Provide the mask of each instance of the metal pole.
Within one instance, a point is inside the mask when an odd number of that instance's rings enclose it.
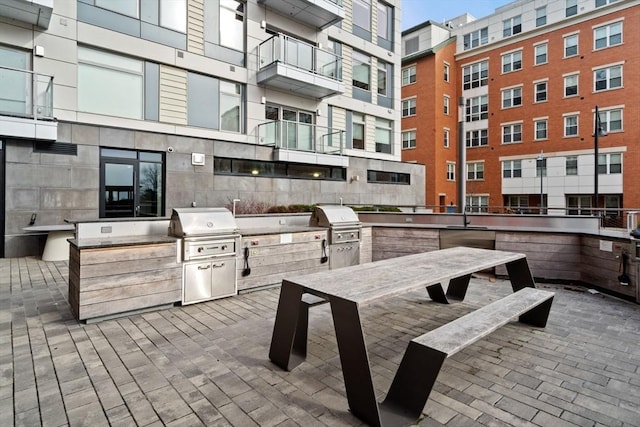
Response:
[[[543,158],[544,160],[543,155],[541,150],[541,153],[538,155],[537,160],[539,166],[540,184],[540,201],[539,214],[542,215],[543,213]]]
[[[465,101],[464,97],[459,97],[458,102],[458,163],[457,171],[458,175],[457,180],[457,197],[458,213],[465,213],[466,211],[465,207],[466,199],[466,175],[465,171],[466,159],[466,148],[464,130],[464,123],[465,113],[464,109]]]
[[[597,216],[598,202],[598,147],[598,141],[600,129],[599,122],[599,114],[598,107],[596,104],[595,109],[594,132],[594,207],[594,211]]]

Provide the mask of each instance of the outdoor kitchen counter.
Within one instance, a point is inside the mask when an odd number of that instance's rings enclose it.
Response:
[[[156,235],[148,235],[144,236],[132,236],[120,237],[98,238],[70,239],[69,244],[79,249],[89,249],[132,246],[156,244],[173,243],[177,242],[178,238],[170,236]]]
[[[69,299],[72,310],[77,320],[86,321],[93,321],[147,309],[173,305],[182,299],[182,265],[178,260],[178,238],[162,235],[137,235],[135,236],[114,236],[102,238],[83,238],[70,240],[69,253]]]
[[[243,237],[246,236],[268,235],[275,234],[299,233],[302,232],[314,232],[314,231],[323,233],[327,231],[326,227],[321,227],[305,226],[302,225],[298,226],[265,227],[249,228],[240,228],[239,232]]]

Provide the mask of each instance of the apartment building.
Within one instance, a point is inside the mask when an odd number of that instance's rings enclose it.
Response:
[[[604,210],[607,216],[618,216],[619,209],[640,207],[640,193],[637,189],[640,172],[640,114],[638,77],[640,72],[640,3],[636,0],[518,0],[497,9],[494,14],[478,19],[465,15],[437,27],[450,29],[448,36],[455,39],[455,61],[450,68],[456,85],[451,97],[463,98],[464,106],[457,110],[457,120],[462,131],[460,140],[465,144],[465,201],[457,201],[473,211],[497,211],[506,206],[510,211],[563,214],[593,214],[596,207]],[[403,74],[412,64],[411,56],[434,49],[430,44],[410,45],[424,29],[414,28],[403,32]],[[425,188],[430,189],[429,169],[439,166],[430,164],[437,156],[416,159],[411,148],[405,147],[402,157],[425,163],[428,177]],[[446,64],[432,53],[417,61],[434,61],[433,68],[441,68]],[[430,79],[441,80],[437,75],[417,75],[414,82]],[[402,100],[414,93],[410,86],[402,86]],[[415,125],[403,118],[403,132]],[[435,151],[447,151],[435,138]],[[417,136],[416,147],[430,141]],[[451,125],[437,122],[435,132]],[[437,89],[433,95],[437,98],[449,94]],[[434,184],[437,194],[446,193]],[[437,200],[427,194],[427,200]]]
[[[296,204],[339,203],[358,205],[412,205],[424,203],[424,167],[401,161],[400,122],[400,0],[127,0],[0,0],[0,169],[0,228],[6,257],[36,254],[39,240],[22,230],[34,219],[36,224],[61,224],[65,220],[168,216],[174,207],[230,205],[232,201],[267,206]]]

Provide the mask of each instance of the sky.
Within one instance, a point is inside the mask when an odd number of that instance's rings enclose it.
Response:
[[[467,12],[477,18],[480,18],[492,14],[496,8],[512,2],[514,0],[402,0],[402,30],[407,29],[426,21],[431,20],[442,23],[443,21],[460,15]]]

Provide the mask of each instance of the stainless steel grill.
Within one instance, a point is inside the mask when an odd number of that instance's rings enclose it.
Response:
[[[222,208],[184,208],[173,210],[169,225],[169,235],[182,238],[180,242],[180,253],[183,261],[182,298],[182,304],[189,304],[237,294],[237,278],[236,259],[240,236],[235,219],[229,210]]]
[[[314,210],[310,219],[309,225],[317,227],[329,227],[329,265],[330,269],[334,269],[347,266],[356,265],[360,263],[360,250],[361,230],[362,226],[356,213],[349,207],[338,205],[318,205]]]

